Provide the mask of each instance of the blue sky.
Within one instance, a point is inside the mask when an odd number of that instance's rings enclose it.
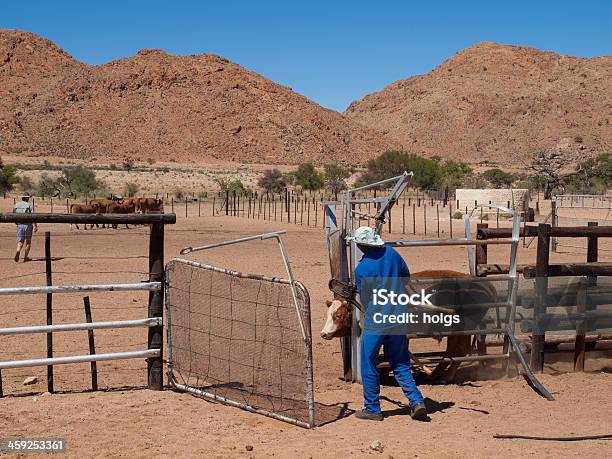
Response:
[[[289,87],[326,107],[341,111],[352,101],[380,89],[395,80],[427,72],[457,51],[481,41],[492,41],[530,46],[565,54],[587,57],[612,54],[612,1],[539,1],[535,0],[477,1],[330,1],[182,1],[49,1],[30,0],[26,1],[5,1],[0,8],[0,27],[27,30],[49,38],[79,60],[96,64],[131,55],[143,48],[159,48],[174,54],[216,53]]]

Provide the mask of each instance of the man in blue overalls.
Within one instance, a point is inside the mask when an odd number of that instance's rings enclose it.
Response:
[[[393,311],[393,308],[374,305],[372,297],[373,289],[383,287],[402,294],[410,274],[406,263],[394,248],[385,246],[381,238],[369,227],[360,227],[347,239],[356,242],[359,248],[364,254],[355,271],[355,282],[362,304],[367,305],[364,320],[364,331],[361,338],[361,374],[364,397],[364,409],[356,413],[356,418],[370,420],[383,420],[380,404],[380,381],[377,366],[380,348],[384,346],[384,354],[391,367],[395,378],[409,401],[409,411],[412,418],[420,420],[427,418],[427,413],[423,397],[414,380],[411,369],[407,338],[400,328],[390,329],[371,324],[374,312]]]

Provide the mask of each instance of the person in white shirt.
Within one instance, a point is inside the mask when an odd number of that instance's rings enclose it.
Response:
[[[17,223],[17,247],[14,259],[15,263],[19,261],[21,251],[24,250],[24,256],[23,261],[25,262],[30,261],[29,254],[31,247],[32,234],[37,231],[37,224],[27,224]],[[21,200],[15,204],[13,211],[16,213],[33,213],[33,208],[31,203],[29,202],[30,198],[30,194],[26,193],[21,196]]]

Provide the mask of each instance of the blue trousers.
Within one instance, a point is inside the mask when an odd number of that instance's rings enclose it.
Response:
[[[364,333],[361,339],[361,371],[365,410],[375,413],[381,413],[380,402],[380,381],[378,371],[376,367],[381,346],[384,346],[384,354],[392,369],[394,376],[411,405],[423,403],[424,399],[416,384],[412,374],[408,349],[408,341],[405,335],[379,335]]]

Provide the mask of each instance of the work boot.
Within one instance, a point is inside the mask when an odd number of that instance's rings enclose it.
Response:
[[[411,418],[415,420],[425,420],[427,417],[427,411],[426,407],[424,403],[417,403],[419,404],[412,405],[410,406],[409,411]]]
[[[381,413],[377,413],[371,412],[365,409],[362,410],[355,413],[355,417],[359,419],[377,421],[381,421],[383,420],[383,416]]]
[[[19,261],[20,253],[20,251],[17,251],[14,258],[14,261],[17,262]]]

